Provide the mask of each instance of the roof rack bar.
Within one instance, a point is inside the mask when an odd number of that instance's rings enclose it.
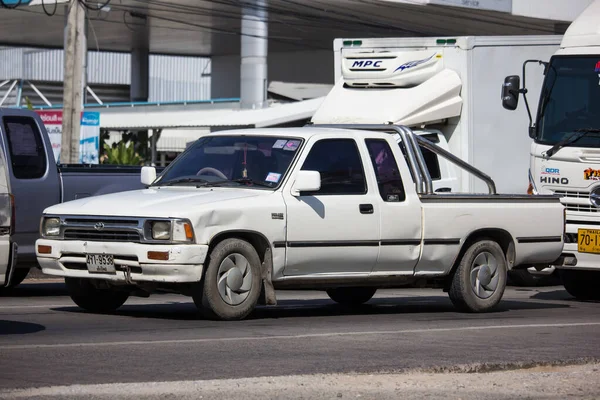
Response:
[[[401,129],[405,130],[409,140],[411,140],[417,160],[419,166],[421,171],[424,176],[425,191],[428,195],[433,193],[433,186],[432,179],[422,153],[417,142],[415,133],[409,128],[401,125]]]
[[[492,178],[478,169],[467,163],[453,154],[441,148],[428,140],[417,135],[414,135],[417,142],[425,148],[437,154],[446,158],[460,167],[465,169],[482,180],[487,184],[490,194],[497,194],[495,183]]]
[[[422,193],[433,194],[432,181],[423,156],[420,147],[421,146],[447,159],[451,162],[464,169],[481,179],[486,183],[490,194],[497,194],[495,183],[491,177],[449,152],[443,149],[432,142],[416,134],[408,127],[403,125],[381,124],[314,124],[310,123],[306,126],[340,129],[351,129],[381,131],[394,131],[400,135],[404,144],[409,162],[409,166],[415,177],[417,189],[418,193]]]
[[[414,176],[417,192],[420,194],[426,193],[430,194],[433,192],[426,192],[432,188],[430,176],[429,178],[429,182],[426,182],[421,170],[419,162],[417,160],[417,153],[421,154],[417,147],[416,152],[413,143],[408,137],[413,134],[409,127],[387,124],[310,124],[307,126],[338,129],[354,129],[361,130],[384,131],[394,131],[400,135],[405,148],[409,163],[409,167]],[[426,176],[429,176],[428,172]]]

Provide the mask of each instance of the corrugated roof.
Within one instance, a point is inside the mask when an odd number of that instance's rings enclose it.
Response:
[[[151,111],[143,112],[137,111],[113,113],[101,113],[100,124],[103,129],[123,130],[134,129],[153,129],[187,127],[247,126],[259,127],[266,127],[311,118],[326,97],[321,97],[315,99],[276,105],[264,109],[246,110],[233,109],[174,111],[170,112],[162,111]]]

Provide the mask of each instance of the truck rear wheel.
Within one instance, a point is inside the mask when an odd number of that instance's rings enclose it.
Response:
[[[115,311],[125,303],[130,293],[96,288],[89,280],[85,279],[65,277],[65,282],[68,293],[75,304],[87,311],[95,313],[109,313]]]
[[[600,284],[600,272],[596,271],[574,270],[565,269],[560,271],[564,287],[567,291],[567,292],[579,300],[600,300],[600,293],[598,287]]]
[[[491,310],[500,302],[506,286],[507,276],[507,264],[505,255],[501,248],[496,242],[489,240],[481,240],[471,245],[464,254],[452,278],[449,292],[449,296],[452,302],[459,310],[467,312],[485,312]]]
[[[326,291],[329,297],[334,301],[340,304],[348,306],[357,306],[367,302],[373,297],[377,290],[376,288],[364,287],[341,287],[337,288],[329,289]]]
[[[261,262],[257,252],[251,244],[241,239],[226,239],[216,245],[210,254],[210,260],[204,276],[203,283],[192,295],[194,302],[198,308],[202,309],[209,318],[224,320],[240,320],[246,318],[254,309],[261,293]]]

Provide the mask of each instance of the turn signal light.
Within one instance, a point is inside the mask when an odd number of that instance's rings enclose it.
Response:
[[[38,245],[38,253],[43,254],[51,254],[52,252],[52,248],[51,246],[43,245]]]
[[[149,251],[147,254],[148,259],[155,260],[164,261],[168,261],[169,259],[169,252]]]
[[[188,223],[184,223],[184,228],[187,241],[188,240],[192,240],[194,236],[192,226]]]
[[[534,194],[533,191],[533,187],[532,183],[529,183],[528,187],[527,192],[528,195],[532,195]]]

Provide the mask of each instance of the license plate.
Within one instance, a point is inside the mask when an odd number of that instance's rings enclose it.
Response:
[[[88,271],[94,273],[112,273],[116,272],[114,263],[114,259],[113,255],[99,254],[86,254],[86,260]]]
[[[600,253],[600,230],[590,229],[578,229],[578,251],[582,253]]]

